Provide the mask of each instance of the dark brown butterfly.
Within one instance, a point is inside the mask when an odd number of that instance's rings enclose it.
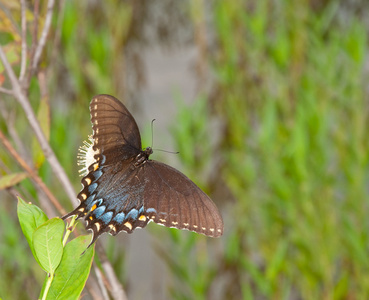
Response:
[[[192,231],[212,237],[220,237],[223,232],[223,220],[216,206],[208,196],[185,175],[173,168],[160,162],[148,159],[153,152],[150,146],[142,151],[139,129],[133,117],[124,105],[114,97],[107,95],[98,95],[93,98],[90,104],[91,121],[93,126],[92,144],[90,149],[85,148],[85,152],[90,152],[94,155],[86,170],[87,175],[82,179],[83,188],[77,197],[81,202],[77,208],[63,217],[65,219],[75,214],[79,218],[84,217],[87,223],[85,228],[93,230],[93,237],[91,245],[104,231],[114,235],[121,231],[132,233],[136,227],[145,227],[151,220],[161,225]]]

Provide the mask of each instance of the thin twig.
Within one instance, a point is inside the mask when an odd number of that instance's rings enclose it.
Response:
[[[104,280],[104,276],[97,265],[94,262],[93,266],[100,289],[101,290],[103,299],[108,300],[109,300],[109,298],[107,290],[105,286],[105,285],[107,286],[110,284],[105,284]]]
[[[0,46],[0,58],[6,71],[8,75],[14,91],[14,95],[17,99],[21,105],[26,114],[28,120],[34,132],[44,154],[46,158],[49,162],[52,169],[54,173],[61,183],[72,203],[76,206],[79,205],[75,195],[75,192],[64,170],[60,164],[49,144],[42,130],[34,112],[27,97],[24,93],[15,74],[8,61],[3,50]]]
[[[127,297],[124,290],[123,290],[122,286],[117,278],[113,268],[109,261],[108,260],[105,251],[99,241],[97,241],[96,246],[96,250],[99,256],[100,261],[106,275],[111,286],[111,290],[110,291],[112,295],[115,300],[127,300]]]
[[[41,189],[46,195],[54,205],[61,214],[65,214],[66,213],[64,209],[42,180],[35,172],[23,159],[12,146],[8,139],[5,136],[1,130],[0,131],[0,139],[3,144],[8,151],[15,159],[19,164],[30,176],[32,180],[35,184],[41,188]]]
[[[35,73],[38,67],[42,52],[45,46],[47,38],[51,24],[53,12],[54,4],[55,4],[55,0],[49,0],[48,3],[44,26],[42,32],[40,39],[37,45],[36,49],[32,63],[32,70],[31,74]]]
[[[25,76],[27,65],[27,45],[26,32],[27,28],[26,15],[26,5],[25,0],[20,0],[21,4],[21,37],[22,41],[21,52],[21,68],[19,78],[19,80],[23,85],[23,81]]]
[[[90,275],[86,283],[86,287],[92,298],[92,299],[97,300],[99,300],[104,299],[102,293],[103,293],[97,280],[97,279]],[[83,296],[80,298],[84,298]]]
[[[0,92],[3,93],[10,95],[13,95],[13,91],[2,87],[0,87]]]
[[[26,81],[27,86],[29,86],[32,75],[32,67],[36,49],[37,45],[38,33],[39,13],[40,0],[35,0],[34,2],[33,15],[34,19],[33,23],[32,38],[32,42],[31,47],[30,54],[29,71],[27,77],[27,83]]]

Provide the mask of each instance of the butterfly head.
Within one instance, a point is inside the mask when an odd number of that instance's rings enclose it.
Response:
[[[150,147],[148,147],[143,150],[143,151],[147,159],[149,158],[149,157],[153,152],[152,148]]]
[[[137,167],[141,165],[146,162],[149,158],[149,157],[153,152],[152,148],[151,147],[147,147],[138,154],[135,159],[134,165]]]

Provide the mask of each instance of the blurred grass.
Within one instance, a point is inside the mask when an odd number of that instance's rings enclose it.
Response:
[[[369,299],[368,172],[369,140],[367,136],[368,120],[367,62],[368,28],[356,12],[369,7],[363,2],[355,9],[333,0],[317,6],[307,1],[213,1],[210,5],[192,1],[177,6],[189,15],[189,27],[196,32],[205,23],[209,49],[203,53],[201,64],[206,64],[211,73],[193,105],[189,107],[179,104],[173,135],[185,172],[213,197],[225,218],[225,235],[219,240],[210,240],[191,233],[169,230],[156,247],[167,263],[171,279],[167,284],[172,299]],[[75,161],[70,161],[90,128],[87,106],[92,94],[109,93],[126,100],[130,72],[124,51],[138,41],[137,28],[129,27],[140,22],[149,26],[147,19],[137,20],[150,5],[108,2],[102,4],[66,1],[63,12],[64,19],[57,56],[49,49],[45,56],[53,71],[49,81],[52,108],[50,141],[76,188],[80,188]],[[0,297],[12,299],[27,299],[27,292],[36,284],[40,285],[42,278],[34,274],[32,263],[24,259],[28,249],[16,222],[14,201],[1,201],[0,227],[13,229],[0,232],[0,290]],[[60,200],[65,197],[52,177],[48,164],[43,164],[39,173]],[[2,162],[1,173],[21,171],[4,152],[0,152]],[[26,123],[16,121],[14,125],[27,146],[31,141]],[[37,192],[27,179],[19,186],[22,191],[37,199]],[[30,90],[33,107],[38,108],[39,88],[35,79]],[[23,116],[13,103],[5,102],[4,106],[19,116]],[[115,264],[119,277],[126,279],[123,268]],[[115,252],[113,260],[123,265],[121,257]],[[203,49],[203,40],[196,40],[196,47]],[[6,129],[6,121],[1,119],[0,127]],[[17,288],[26,281],[25,290]],[[15,275],[17,280],[9,282]]]
[[[217,299],[365,299],[369,297],[368,272],[368,177],[368,98],[365,92],[365,80],[367,73],[364,67],[367,56],[367,30],[354,15],[346,15],[345,23],[334,17],[341,12],[337,2],[331,1],[322,11],[314,12],[309,3],[257,1],[252,4],[239,1],[215,1],[213,22],[218,47],[208,55],[215,74],[216,96],[207,98],[216,110],[214,117],[223,120],[223,132],[215,133],[208,127],[208,135],[221,134],[220,150],[223,163],[218,168],[219,184],[226,184],[233,196],[233,203],[224,203],[230,214],[226,219],[225,228],[224,257],[218,256],[213,263],[218,277],[228,278],[221,295]],[[180,150],[185,146],[189,135],[196,139],[190,129],[183,133],[182,121],[175,135]],[[183,254],[175,264],[186,267],[191,264],[192,258]],[[183,294],[179,299],[208,298],[208,294]],[[201,282],[204,261],[194,272],[197,281]],[[183,156],[188,169],[196,169],[197,164]],[[209,141],[200,137],[191,144],[206,146]],[[210,163],[216,161],[218,153],[214,152]],[[189,290],[195,291],[195,286],[188,281]],[[194,106],[188,109],[189,114],[198,109]],[[183,247],[176,240],[176,249]],[[210,161],[206,154],[203,161]],[[202,115],[196,114],[195,120]]]

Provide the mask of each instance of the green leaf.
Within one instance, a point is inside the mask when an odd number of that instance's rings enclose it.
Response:
[[[0,180],[0,190],[7,189],[5,188],[11,187],[17,184],[27,177],[28,176],[27,173],[23,172],[18,172],[20,173],[9,174],[1,177]]]
[[[63,252],[63,248],[62,241],[64,230],[65,225],[63,221],[59,218],[53,218],[37,228],[33,235],[33,245],[35,253],[41,266],[45,271],[49,273],[53,273],[59,264],[61,260]]]
[[[44,97],[43,97],[40,102],[39,108],[38,109],[37,118],[39,122],[43,132],[48,141],[49,140],[50,132],[50,108],[48,98]],[[43,163],[45,159],[42,149],[39,143],[35,137],[32,142],[32,146],[33,160],[36,167],[37,168],[39,168]]]
[[[63,256],[60,264],[55,273],[55,277],[49,290],[47,299],[79,299],[90,272],[94,254],[94,246],[92,246],[86,250],[91,240],[90,234],[85,236],[80,236],[71,241],[65,246]]]
[[[28,204],[19,197],[18,198],[18,204],[17,211],[18,217],[23,233],[27,240],[33,254],[37,262],[39,263],[34,251],[33,242],[33,234],[36,229],[41,225],[48,221],[48,218],[44,212],[37,206],[32,204]]]

